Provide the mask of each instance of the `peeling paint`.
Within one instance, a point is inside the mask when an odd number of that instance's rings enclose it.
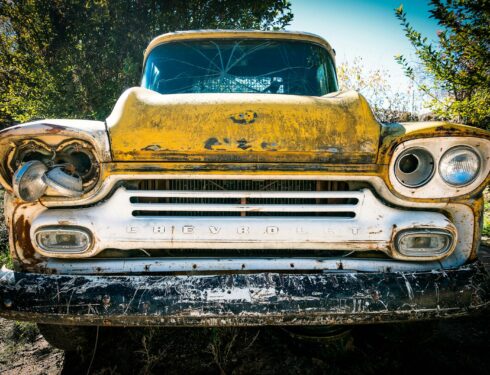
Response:
[[[154,145],[149,145],[143,148],[142,151],[157,151],[161,150],[161,146],[153,144]]]
[[[198,325],[202,326],[255,325],[358,324],[372,322],[387,322],[454,317],[466,315],[489,306],[489,277],[480,264],[475,263],[455,270],[420,272],[374,273],[359,273],[345,272],[313,274],[261,273],[253,274],[166,276],[82,276],[25,274],[4,270],[0,272],[0,315],[9,318],[47,323],[121,325],[127,326],[150,325]]]
[[[221,145],[217,138],[213,137],[207,139],[204,145],[204,148],[209,150],[213,150],[213,147]]]
[[[250,110],[242,113],[237,114],[230,116],[230,118],[234,123],[239,124],[245,125],[246,124],[250,124],[254,123],[257,117],[258,117],[256,112]]]

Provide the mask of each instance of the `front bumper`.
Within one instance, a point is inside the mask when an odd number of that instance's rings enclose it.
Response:
[[[345,270],[320,273],[264,273],[201,275],[196,274],[157,276],[153,275],[131,276],[110,276],[50,275],[14,272],[4,268],[0,273],[0,316],[11,319],[60,324],[142,326],[158,325],[165,326],[221,326],[357,324],[446,318],[464,316],[489,306],[490,278],[481,263],[477,262],[454,270],[415,272],[358,272]]]

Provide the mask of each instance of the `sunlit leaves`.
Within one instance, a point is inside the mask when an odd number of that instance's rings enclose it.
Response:
[[[371,69],[367,69],[361,58],[357,57],[353,61],[341,63],[337,68],[340,90],[354,90],[360,92],[368,101],[377,118],[383,122],[391,122],[415,120],[417,115],[419,100],[414,97],[415,93],[413,87],[407,87],[402,91],[392,86],[389,73],[385,70],[377,68]]]
[[[406,36],[414,48],[415,52],[423,67],[424,84],[420,82],[420,75],[416,74],[412,65],[402,56],[395,56],[396,60],[403,68],[407,76],[419,84],[420,89],[430,97],[429,105],[434,113],[442,118],[458,121],[484,128],[490,129],[490,0],[430,0],[430,7],[431,17],[437,20],[442,29],[437,32],[436,36],[438,42],[433,44],[415,30],[409,22],[402,5],[394,11],[400,21]],[[445,95],[439,95],[441,88]]]

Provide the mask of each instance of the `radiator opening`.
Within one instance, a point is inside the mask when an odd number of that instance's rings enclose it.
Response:
[[[238,217],[245,216],[240,212],[207,212],[203,211],[199,212],[191,211],[152,211],[136,210],[131,213],[135,217],[166,217],[171,216],[173,217],[178,216],[182,217],[197,216],[215,217],[217,216],[222,217],[226,216],[231,217]],[[247,217],[262,217],[266,216],[283,217],[324,217],[347,218],[355,218],[355,212],[329,212],[315,213],[307,212],[303,213],[293,212],[290,213],[286,212],[275,213],[277,212],[246,212]]]
[[[236,217],[244,216],[251,217],[278,216],[354,218],[359,199],[356,195],[359,186],[351,187],[349,182],[339,181],[293,180],[227,180],[195,179],[191,180],[179,179],[169,179],[167,180],[144,180],[129,182],[126,187],[130,196],[129,201],[133,209],[131,214],[135,217],[196,216],[225,216]]]

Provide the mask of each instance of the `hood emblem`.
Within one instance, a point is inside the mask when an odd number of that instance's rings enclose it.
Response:
[[[258,117],[256,112],[249,110],[247,110],[247,111],[230,116],[230,119],[235,123],[243,125],[254,123],[257,117]]]

